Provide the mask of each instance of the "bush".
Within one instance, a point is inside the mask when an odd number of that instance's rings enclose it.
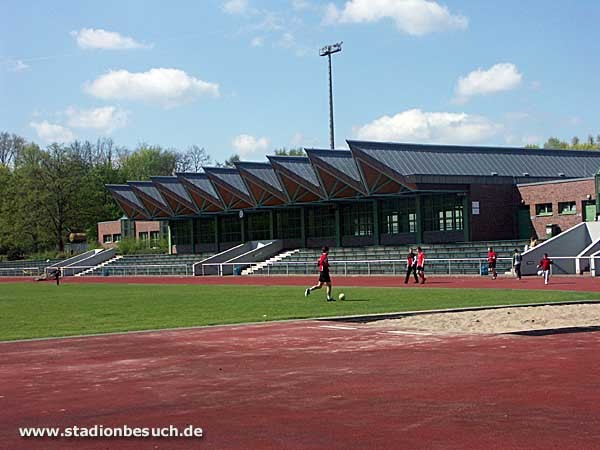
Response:
[[[118,253],[122,255],[143,254],[162,254],[167,253],[168,247],[168,242],[164,239],[157,241],[143,240],[145,241],[129,238],[120,240],[117,244]]]

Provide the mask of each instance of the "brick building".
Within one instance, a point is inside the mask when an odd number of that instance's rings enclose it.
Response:
[[[156,241],[167,236],[164,230],[161,237],[161,222],[157,221],[129,220],[126,216],[118,220],[100,222],[97,224],[98,230],[98,239],[101,245],[105,248],[111,248],[116,247],[117,243],[125,237],[129,237],[140,240],[145,240]]]
[[[596,197],[592,178],[600,167],[600,152],[535,149],[402,144],[358,141],[348,141],[349,150],[306,149],[306,157],[268,156],[268,162],[239,162],[232,168],[205,167],[203,173],[180,173],[170,177],[152,177],[150,181],[135,181],[107,187],[127,216],[133,219],[158,221],[168,226],[171,251],[181,253],[221,251],[247,241],[279,239],[288,247],[395,245],[411,243],[432,243],[530,238],[533,229],[543,238],[550,212],[555,213],[552,224],[564,227],[592,204],[587,203]],[[555,192],[569,189],[573,181],[573,191],[583,190],[578,197],[567,191],[564,195]],[[537,205],[551,203],[553,208],[536,211]],[[552,200],[542,199],[544,192],[553,195]]]
[[[545,182],[521,184],[517,186],[521,199],[520,213],[530,219],[535,235],[544,238],[552,228],[554,233],[563,231],[584,221],[595,221],[597,216],[596,205],[596,191],[594,178],[581,178],[583,179],[563,180]]]

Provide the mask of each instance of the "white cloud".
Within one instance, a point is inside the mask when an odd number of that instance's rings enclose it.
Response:
[[[30,122],[30,126],[34,128],[39,138],[46,143],[67,143],[73,141],[75,137],[74,133],[69,129],[57,124],[52,124],[47,121],[40,122]]]
[[[260,47],[264,45],[264,38],[260,36],[255,36],[251,41],[251,46],[254,47]]]
[[[24,70],[30,67],[30,66],[25,63],[21,60],[16,60],[14,62],[12,70],[15,72],[19,72]]]
[[[350,0],[345,3],[344,7],[340,10],[333,3],[327,4],[325,19],[325,23],[353,23],[376,22],[386,18],[392,19],[399,30],[410,35],[419,36],[434,32],[455,29],[465,30],[468,26],[468,19],[461,15],[454,15],[450,13],[447,7],[430,0]]]
[[[68,108],[66,112],[68,119],[68,125],[77,128],[86,128],[98,130],[100,132],[108,134],[112,133],[116,129],[124,127],[128,121],[130,113],[114,106],[107,106],[98,108],[85,110],[79,110],[73,107]]]
[[[248,9],[248,0],[229,0],[224,2],[222,7],[224,11],[228,14],[236,15],[240,14],[244,14]]]
[[[75,37],[76,40],[79,47],[83,49],[96,49],[119,50],[147,48],[151,46],[140,43],[130,37],[124,36],[117,32],[107,31],[102,29],[84,28],[78,31],[72,31],[70,34]]]
[[[85,91],[94,96],[106,100],[137,100],[157,103],[168,108],[190,102],[204,96],[219,97],[219,85],[201,80],[191,76],[182,70],[169,68],[155,68],[146,72],[132,73],[125,70],[110,71],[91,82],[87,82],[84,87]]]
[[[425,112],[418,109],[411,109],[392,116],[383,116],[366,125],[360,127],[354,132],[357,138],[366,140],[432,143],[463,144],[478,143],[496,134],[502,129],[501,125],[492,122],[484,117],[460,113],[436,112]]]
[[[480,68],[471,72],[465,77],[460,77],[455,90],[456,95],[455,102],[460,103],[464,103],[473,96],[478,95],[484,95],[513,89],[517,87],[521,84],[523,77],[514,64],[510,63],[499,63],[486,70]]]
[[[310,2],[306,0],[292,0],[292,8],[297,11],[301,11],[310,8],[311,6]]]
[[[265,153],[270,150],[270,142],[266,137],[257,138],[251,135],[246,134],[242,134],[235,137],[232,141],[232,145],[241,158],[246,158],[260,156],[264,156]]]

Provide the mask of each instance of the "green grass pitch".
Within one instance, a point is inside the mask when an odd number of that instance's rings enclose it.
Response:
[[[598,299],[599,293],[559,291],[548,291],[456,289],[344,288],[334,288],[334,296],[344,291],[347,300],[329,303],[325,302],[325,291],[314,291],[309,298],[304,298],[304,288],[298,287],[164,285],[83,284],[64,284],[58,287],[52,284],[16,283],[2,283],[0,287],[0,340],[8,340],[98,333],[266,321],[286,319],[351,315],[460,307]]]

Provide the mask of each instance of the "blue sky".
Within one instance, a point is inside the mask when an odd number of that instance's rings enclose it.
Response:
[[[238,152],[244,159],[259,160],[279,147],[328,147],[327,63],[317,54],[321,45],[344,41],[342,53],[334,55],[334,80],[336,143],[341,149],[350,138],[410,142],[513,146],[544,142],[549,135],[567,139],[600,134],[600,56],[600,1],[588,0],[547,2],[541,0],[501,1],[362,0],[332,1],[301,0],[111,1],[28,1],[3,0],[0,18],[0,129],[19,134],[43,145],[55,140],[91,139],[109,135],[118,144],[132,147],[141,142],[183,149],[192,144],[202,146],[218,161]]]

